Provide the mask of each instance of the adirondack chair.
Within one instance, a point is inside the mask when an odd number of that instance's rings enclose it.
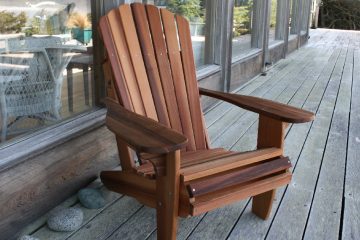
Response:
[[[263,219],[267,219],[270,213],[276,188],[289,183],[291,179],[290,169],[291,164],[288,158],[283,156],[284,134],[288,123],[300,123],[313,120],[313,113],[282,104],[254,97],[220,92],[199,88],[197,83],[188,21],[183,17],[153,6],[136,3],[131,5],[122,5],[101,18],[99,27],[107,53],[107,61],[103,67],[113,81],[116,100],[107,99],[107,109],[106,125],[116,136],[122,171],[101,171],[101,178],[105,186],[111,190],[133,197],[145,205],[157,209],[157,239],[176,239],[177,217],[185,217],[197,215],[252,196],[252,212]],[[199,98],[199,94],[226,101],[259,114],[259,122],[257,150],[240,153],[218,148],[210,148]],[[139,164],[135,163],[132,150],[136,152]]]

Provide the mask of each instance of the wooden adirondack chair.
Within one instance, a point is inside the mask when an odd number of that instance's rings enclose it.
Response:
[[[289,159],[283,156],[283,140],[287,123],[298,123],[310,121],[315,117],[312,113],[286,105],[250,96],[244,96],[198,88],[196,77],[189,26],[187,20],[181,16],[173,14],[165,9],[159,9],[154,6],[136,3],[131,5],[124,5],[112,10],[100,20],[100,30],[106,48],[116,95],[117,101],[107,100],[108,112],[106,122],[109,129],[115,133],[122,167],[122,171],[103,171],[100,176],[104,184],[111,190],[136,198],[140,202],[157,210],[157,239],[176,239],[177,216],[185,217],[197,215],[242,199],[253,196],[252,211],[263,220],[269,217],[276,188],[289,183],[292,176],[288,169],[292,166]],[[226,101],[259,114],[259,124],[257,150],[242,153],[210,148],[198,93]],[[136,165],[129,148],[133,149],[137,154],[140,164]]]

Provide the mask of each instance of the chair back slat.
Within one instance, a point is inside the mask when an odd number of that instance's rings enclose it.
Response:
[[[196,150],[196,146],[194,136],[192,123],[189,108],[189,104],[188,97],[186,89],[185,80],[180,52],[177,32],[175,19],[172,13],[165,9],[160,10],[164,30],[166,45],[167,43],[168,56],[170,61],[176,95],[178,103],[179,111],[183,129],[184,134],[188,137],[189,143],[187,147],[190,150]]]
[[[132,103],[134,113],[135,112],[142,115],[146,115],[140,91],[138,87],[137,81],[131,61],[129,51],[126,42],[123,29],[122,23],[120,18],[119,9],[112,9],[108,14],[108,22],[110,26],[111,32],[113,36],[113,43],[115,46],[116,51],[118,55],[119,63],[124,76],[123,80],[124,84],[127,88],[129,93],[130,100]]]
[[[152,42],[146,10],[144,5],[138,3],[131,6],[135,23],[137,27],[137,31],[142,51],[148,79],[151,89],[153,93],[153,97],[159,121],[160,122],[169,127],[171,127],[165,99],[160,77],[159,70],[157,65],[156,58]]]
[[[169,60],[167,56],[167,50],[165,40],[163,36],[162,24],[160,14],[158,8],[152,5],[146,5],[145,7],[146,9],[151,33],[153,44],[161,79],[163,89],[169,115],[170,123],[172,128],[180,132],[183,132],[180,117],[177,100],[176,98],[174,84],[172,79],[172,75]]]
[[[181,51],[181,56],[188,98],[192,124],[193,124],[193,130],[197,149],[206,149],[206,138],[204,134],[204,128],[202,116],[203,116],[199,100],[200,96],[199,97],[198,85],[196,77],[196,72],[194,59],[192,46],[190,29],[188,21],[183,17],[179,15],[176,15],[176,19],[179,39]]]
[[[133,104],[131,100],[129,91],[125,81],[125,77],[123,72],[121,68],[120,57],[115,46],[112,31],[110,27],[109,21],[107,17],[100,18],[99,24],[102,35],[103,42],[107,48],[108,56],[110,62],[113,75],[112,77],[114,82],[114,86],[117,97],[120,103],[126,108],[130,110],[134,110]]]
[[[100,26],[106,48],[108,53],[117,87],[116,91],[125,107],[138,113],[152,118],[184,134],[189,139],[186,150],[197,150],[209,148],[206,130],[200,103],[191,39],[189,24],[185,18],[177,16],[165,9],[159,9],[154,6],[135,3],[131,5],[122,5],[118,9],[110,11],[100,22]]]
[[[134,76],[139,90],[142,102],[146,115],[147,116],[155,120],[158,120],[154,102],[149,82],[145,68],[144,60],[141,51],[139,42],[131,9],[128,4],[124,4],[119,7],[120,18],[122,23],[122,25],[126,42],[128,48],[131,61],[129,67],[133,69]],[[128,79],[131,81],[127,81],[132,83],[134,81],[132,79]]]

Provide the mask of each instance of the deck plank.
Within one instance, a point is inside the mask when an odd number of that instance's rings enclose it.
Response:
[[[100,240],[105,239],[111,235],[114,232],[132,216],[136,212],[143,206],[136,201],[129,197],[124,196],[108,207],[97,216],[87,223],[80,229],[74,234],[70,237],[65,239],[74,240]]]
[[[106,205],[103,208],[99,209],[88,209],[84,207],[79,203],[77,203],[73,205],[71,207],[75,207],[81,209],[84,215],[82,226],[83,226],[94,218],[105,209],[114,202],[121,197],[121,195],[116,193],[107,191],[103,186],[100,190],[104,196],[106,201]],[[73,232],[55,232],[49,229],[45,223],[39,230],[35,232],[32,236],[42,239],[61,240],[66,239],[73,235],[77,231]],[[65,204],[64,204],[60,206],[63,207],[70,207]]]
[[[285,190],[285,188],[280,188],[277,192],[270,218],[265,222],[259,219],[251,213],[251,205],[249,205],[234,228],[229,238],[230,239],[236,239],[240,234],[245,236],[248,239],[264,239],[281,200]],[[323,94],[330,78],[334,67],[338,59],[340,51],[335,50],[321,74],[316,81],[316,83],[305,102],[303,108],[313,112],[317,112]],[[311,126],[310,122],[305,124],[293,125],[286,136],[285,143],[285,155],[291,159],[293,165],[296,165],[299,156],[307,136]],[[301,100],[295,96],[292,100],[291,103],[296,106],[302,106],[297,102]]]
[[[343,71],[342,80],[337,99],[333,117],[319,177],[316,187],[315,194],[305,232],[304,238],[309,239],[313,238],[320,239],[338,239],[339,235],[342,205],[346,158],[349,116],[351,95],[353,60],[353,50],[349,49]]]
[[[272,77],[262,80],[266,82],[248,95],[259,97],[264,97],[269,91],[271,96],[273,96],[272,91],[281,91],[280,87],[284,87],[292,83],[287,79],[288,75],[298,71],[304,70],[308,57],[312,54],[304,51],[305,54],[301,54],[297,60],[300,65],[305,65],[299,69],[296,65],[292,65],[288,67],[283,69]],[[209,136],[211,141],[213,142],[219,138],[230,127],[237,122],[239,122],[239,120],[247,111],[238,107],[232,105],[231,110],[227,112],[222,116],[220,120],[212,124],[208,129]]]
[[[302,239],[304,229],[310,208],[317,178],[321,165],[323,155],[331,122],[337,95],[341,80],[341,77],[344,66],[347,51],[343,49],[341,53],[330,80],[312,126],[294,171],[292,182],[287,188],[285,193],[269,231],[266,239]],[[297,227],[293,228],[295,223]]]
[[[354,53],[354,58],[353,81],[351,105],[349,130],[347,160],[346,169],[345,186],[344,199],[345,203],[344,208],[344,216],[342,234],[342,239],[360,239],[360,189],[359,181],[360,183],[360,163],[359,159],[360,153],[360,126],[359,128],[360,119],[360,50],[356,50]]]

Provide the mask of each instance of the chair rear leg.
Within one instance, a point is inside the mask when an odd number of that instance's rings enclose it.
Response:
[[[267,192],[254,196],[252,202],[252,212],[259,217],[264,220],[267,220],[269,217],[271,212],[273,201],[275,197],[276,190],[274,189]]]

